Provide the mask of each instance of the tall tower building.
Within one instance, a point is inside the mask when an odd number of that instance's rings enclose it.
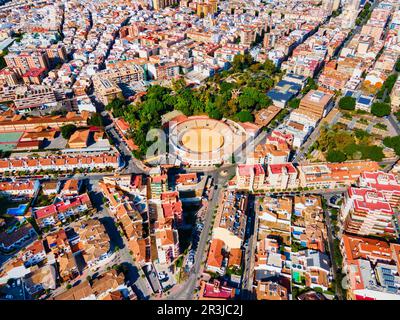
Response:
[[[352,28],[355,26],[360,7],[360,0],[348,0],[345,4],[344,6],[342,23],[342,27],[345,28]]]
[[[322,5],[323,9],[328,12],[329,15],[332,14],[333,10],[333,2],[335,1],[331,0],[323,0]]]
[[[323,3],[323,9],[325,9],[330,14],[335,11],[338,10],[339,6],[340,6],[341,0],[323,0],[322,5]]]
[[[218,9],[218,0],[199,0],[201,1],[197,1],[197,15],[201,17],[205,17],[209,14],[211,14],[215,13]]]
[[[153,9],[155,10],[159,10],[168,7],[168,6],[177,5],[179,4],[179,0],[153,0]]]
[[[360,8],[360,4],[361,0],[348,0],[347,4],[346,6],[348,10],[354,10],[358,12],[358,11]]]

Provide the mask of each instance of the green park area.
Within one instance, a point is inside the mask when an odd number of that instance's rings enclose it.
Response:
[[[171,88],[154,85],[149,88],[146,95],[140,102],[128,105],[122,100],[115,100],[106,106],[107,110],[112,111],[114,117],[122,117],[128,121],[131,127],[130,134],[139,148],[135,155],[140,157],[144,155],[152,142],[146,141],[146,134],[151,128],[161,128],[161,116],[166,113],[175,109],[180,111],[187,116],[205,114],[215,119],[228,118],[239,122],[254,121],[253,112],[269,106],[273,103],[266,95],[267,91],[273,87],[280,79],[282,74],[277,71],[273,63],[268,60],[264,63],[255,62],[249,54],[235,56],[230,69],[217,74],[207,80],[203,85],[193,88],[187,87],[183,78],[172,82]]]
[[[384,158],[383,149],[381,146],[375,145],[376,140],[375,140],[374,136],[362,130],[355,129],[354,131],[345,130],[343,125],[337,124],[331,127],[327,126],[322,127],[318,140],[311,146],[311,151],[317,150],[323,153],[327,161],[332,162],[342,162],[348,160],[367,160],[380,161]]]

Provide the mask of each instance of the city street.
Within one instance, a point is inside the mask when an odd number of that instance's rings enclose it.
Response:
[[[109,236],[112,246],[111,250],[115,250],[115,246],[119,248],[114,263],[125,265],[128,269],[127,280],[136,288],[135,292],[139,298],[148,299],[152,293],[152,290],[147,281],[146,278],[142,277],[143,272],[140,267],[136,265],[129,251],[125,237],[121,237],[119,230],[115,227],[115,220],[110,216],[109,209],[103,204],[103,196],[96,181],[90,180],[88,187],[93,205],[98,211],[98,217],[104,225]]]
[[[328,244],[329,248],[330,258],[332,266],[332,271],[334,280],[335,279],[337,279],[337,269],[342,267],[338,266],[334,257],[334,252],[335,248],[334,243],[335,234],[333,225],[332,224],[328,208],[325,208],[324,213],[325,219],[325,223],[327,227]],[[337,294],[339,300],[343,299],[341,290],[336,290],[336,294]],[[325,194],[324,198],[328,201],[327,202],[329,201],[331,196],[327,196]],[[339,286],[342,284],[337,284],[335,285]],[[342,193],[338,193],[338,194],[343,195]]]
[[[194,291],[198,285],[198,279],[202,273],[202,262],[205,261],[208,250],[209,241],[211,236],[209,234],[213,227],[211,223],[216,206],[220,203],[221,196],[224,190],[224,186],[228,180],[229,176],[234,172],[236,166],[230,166],[229,168],[220,168],[208,174],[212,176],[214,180],[214,184],[217,188],[214,193],[213,199],[209,203],[205,221],[204,222],[204,228],[201,234],[195,256],[195,261],[188,278],[184,284],[178,284],[180,290],[176,292],[176,290],[166,298],[174,300],[187,300],[193,298]],[[228,169],[228,174],[223,175],[220,173]]]
[[[247,211],[248,218],[247,222],[249,225],[245,227],[249,232],[245,241],[247,241],[247,246],[244,247],[244,265],[242,277],[242,288],[241,295],[243,300],[250,300],[254,298],[253,293],[254,264],[255,251],[257,243],[257,239],[258,221],[255,208],[256,203],[257,199],[254,195],[249,195],[249,203]]]

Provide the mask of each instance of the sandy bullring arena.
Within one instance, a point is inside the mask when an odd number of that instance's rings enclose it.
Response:
[[[221,120],[212,119],[206,116],[191,116],[179,122],[172,122],[170,126],[169,136],[170,146],[170,153],[175,154],[182,162],[192,166],[208,166],[220,164],[229,159],[236,150],[248,140],[250,136],[255,134],[256,128],[250,128],[227,119]]]

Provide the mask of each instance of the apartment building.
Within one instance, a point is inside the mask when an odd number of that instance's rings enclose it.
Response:
[[[383,193],[374,189],[366,188],[357,188],[349,187],[344,199],[341,209],[340,216],[345,231],[349,233],[367,236],[366,235],[396,237],[397,235],[397,231],[394,222],[394,212],[389,202],[384,197]]]
[[[14,103],[17,110],[21,111],[29,111],[33,109],[41,106],[45,104],[50,104],[55,105],[59,99],[57,98],[57,94],[53,88],[45,86],[33,85],[29,86],[21,86],[16,88],[15,95]]]
[[[111,152],[109,153],[104,153],[83,155],[79,154],[57,155],[51,155],[39,158],[33,157],[9,158],[0,159],[0,172],[16,172],[21,171],[38,172],[43,170],[58,171],[72,171],[78,167],[90,170],[91,169],[105,169],[109,168],[118,169],[120,164],[119,155]]]
[[[333,106],[333,95],[328,93],[324,93],[323,91],[312,90],[303,97],[300,102],[299,108],[293,111],[290,115],[290,120],[302,124],[310,126],[315,128],[320,119],[326,116]]]
[[[169,63],[164,63],[148,64],[148,74],[151,79],[158,80],[169,80],[179,75],[180,73],[180,66],[178,63],[174,62],[167,62]]]
[[[340,241],[340,247],[343,258],[343,270],[347,275],[347,282],[348,286],[347,293],[347,299],[358,300],[400,300],[400,278],[399,274],[400,266],[400,247],[398,244],[388,243],[386,241],[344,234]]]
[[[215,273],[222,275],[226,274],[225,273],[226,267],[225,255],[226,255],[224,250],[225,242],[219,239],[213,239],[210,245],[210,247],[207,259],[206,266],[206,270],[210,272]]]
[[[12,113],[10,114],[4,114],[0,115],[0,132],[4,132],[33,131],[39,127],[47,127],[57,129],[65,125],[72,124],[78,127],[87,125],[87,120],[89,117],[89,112],[83,112],[79,114],[72,112],[68,112],[66,116],[43,116],[37,117],[31,116],[27,118],[21,115]],[[0,97],[2,92],[0,88]]]
[[[6,181],[0,182],[0,195],[8,197],[27,197],[32,198],[38,190],[40,186],[40,182],[37,180],[16,180],[14,181]]]
[[[263,167],[261,164],[249,165],[239,164],[236,169],[237,188],[240,189],[259,190],[263,188],[264,184],[265,176],[265,172]]]
[[[139,65],[133,64],[125,64],[118,68],[109,68],[105,70],[98,73],[99,78],[107,78],[117,84],[124,83],[128,84],[138,82],[145,80],[143,68]]]
[[[341,72],[334,69],[331,69],[325,68],[321,75],[319,76],[318,81],[320,85],[330,90],[338,90],[338,91],[345,87],[346,84],[350,77],[347,73]]]
[[[248,196],[239,192],[226,190],[223,195],[215,220],[214,227],[212,233],[212,239],[218,239],[224,242],[227,251],[231,251],[233,249],[240,249],[244,240],[246,220],[246,215]]]
[[[155,235],[155,241],[157,249],[158,261],[161,264],[171,263],[173,261],[178,257],[180,253],[179,246],[179,238],[177,229],[168,228],[164,228],[156,230]]]
[[[274,189],[285,190],[297,187],[297,178],[298,174],[297,170],[292,163],[284,163],[280,164],[272,164],[268,165],[267,170],[268,175],[267,179],[268,187]]]
[[[400,184],[396,178],[395,174],[379,171],[373,172],[362,172],[359,179],[358,184],[359,186],[374,189],[382,193],[384,197],[390,204],[393,208],[399,207],[400,203]]]
[[[111,255],[110,239],[103,224],[98,219],[91,219],[87,220],[78,221],[74,228],[74,230],[77,235],[76,237],[70,240],[74,253],[81,252],[87,267],[91,268],[96,266],[107,260]]]
[[[89,197],[87,193],[81,195],[63,200],[51,205],[35,209],[34,210],[34,216],[39,227],[42,228],[53,226],[61,222],[65,222],[67,218],[73,216],[81,214],[92,208],[92,204]]]
[[[248,52],[248,47],[243,45],[235,44],[225,44],[214,52],[214,56],[215,58],[227,61],[232,62],[235,56],[240,54],[244,54]]]
[[[257,145],[254,152],[249,154],[246,159],[246,164],[259,164],[263,165],[270,164],[274,164],[287,163],[290,152],[290,149],[287,143],[284,141],[281,143],[278,142],[276,143],[268,140],[266,144],[261,144]]]
[[[369,161],[353,161],[355,162],[334,163],[312,164],[299,166],[299,181],[300,187],[333,189],[334,188],[348,186],[356,182],[360,176],[361,173],[365,171],[376,171],[380,170],[379,164],[377,162]]]
[[[101,102],[105,105],[109,104],[111,102],[115,99],[121,99],[123,98],[122,91],[119,87],[119,86],[109,79],[98,75],[93,77],[93,84],[96,94]]]
[[[398,78],[392,90],[391,97],[391,104],[393,109],[397,111],[400,107],[400,78]]]
[[[174,5],[178,5],[179,4],[179,0],[152,0],[152,3],[154,10],[158,10],[163,9],[170,6]]]
[[[37,234],[34,229],[30,224],[25,223],[21,227],[17,228],[10,232],[4,231],[0,232],[0,246],[3,250],[8,251],[21,248],[22,245],[26,245],[26,242],[30,240],[36,238]]]
[[[13,87],[19,84],[20,82],[20,77],[17,73],[15,69],[7,68],[7,67],[0,70],[0,86],[3,87],[7,87],[5,86],[12,87]]]
[[[48,71],[49,67],[49,59],[48,54],[44,51],[35,51],[31,52],[27,52],[11,53],[7,54],[4,58],[5,64],[6,62],[7,67],[17,69],[20,74],[21,75],[25,73],[31,69],[39,69],[43,68]]]

